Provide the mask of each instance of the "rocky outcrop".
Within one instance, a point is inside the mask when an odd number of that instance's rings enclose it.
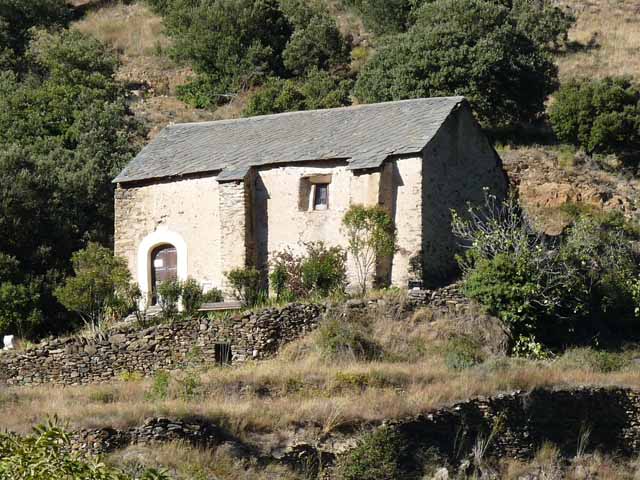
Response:
[[[0,352],[0,384],[17,385],[30,385],[48,383],[72,385],[105,382],[126,373],[138,372],[144,375],[149,375],[160,369],[175,369],[187,364],[210,363],[239,363],[252,359],[261,359],[273,356],[281,346],[306,334],[317,326],[324,307],[311,304],[292,304],[280,309],[268,309],[227,318],[217,317],[189,320],[155,326],[141,330],[131,326],[126,326],[93,338],[76,338],[56,339],[40,343],[37,347],[23,352]]]
[[[568,225],[571,218],[562,214],[561,208],[567,205],[575,205],[607,211],[619,211],[630,219],[640,220],[640,206],[636,201],[640,192],[640,180],[622,174],[608,172],[598,166],[583,154],[579,153],[569,159],[569,165],[562,166],[561,154],[548,149],[524,147],[501,152],[503,163],[511,182],[517,189],[520,200],[539,226],[549,235],[557,235]]]

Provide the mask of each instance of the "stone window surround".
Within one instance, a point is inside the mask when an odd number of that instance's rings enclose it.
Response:
[[[177,276],[178,280],[182,281],[186,280],[188,276],[187,265],[187,245],[181,235],[165,228],[156,230],[145,237],[139,244],[137,254],[137,282],[142,293],[141,308],[147,307],[151,290],[151,278],[152,274],[151,269],[151,254],[156,247],[167,244],[174,246],[177,251]]]
[[[303,177],[302,181],[307,181],[310,183],[308,212],[322,212],[330,209],[330,191],[331,190],[330,186],[332,182],[332,174],[315,174],[313,175],[308,175]],[[322,184],[327,186],[327,203],[325,208],[316,208],[315,202],[316,196],[316,185]]]

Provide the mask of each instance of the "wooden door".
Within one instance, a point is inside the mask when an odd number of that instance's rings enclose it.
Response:
[[[151,256],[152,274],[152,305],[157,305],[157,289],[160,284],[167,281],[177,280],[177,249],[171,245],[164,245],[154,249]]]

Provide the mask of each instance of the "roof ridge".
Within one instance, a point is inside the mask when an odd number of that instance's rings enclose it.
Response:
[[[173,123],[166,126],[163,130],[179,127],[199,127],[201,126],[230,124],[251,121],[271,120],[275,118],[308,114],[352,110],[402,104],[403,103],[414,103],[431,101],[436,100],[450,100],[454,103],[458,103],[465,100],[465,96],[444,96],[440,97],[431,97],[410,99],[362,104],[331,108],[295,111],[246,117],[196,122]]]

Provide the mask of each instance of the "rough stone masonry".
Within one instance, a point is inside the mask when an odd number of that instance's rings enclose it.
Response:
[[[144,375],[149,375],[160,369],[173,369],[189,363],[214,363],[220,360],[221,347],[226,353],[230,346],[230,359],[232,363],[240,363],[248,360],[267,358],[275,354],[281,346],[304,335],[316,327],[324,308],[317,305],[297,303],[278,309],[268,309],[257,312],[252,312],[224,319],[219,317],[189,320],[155,326],[141,330],[129,325],[112,331],[105,335],[89,339],[76,337],[43,342],[31,350],[2,352],[0,356],[0,384],[17,385],[57,384],[72,385],[107,382],[122,374],[137,372]]]

